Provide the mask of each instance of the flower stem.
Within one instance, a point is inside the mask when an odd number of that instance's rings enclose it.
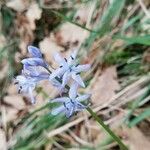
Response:
[[[107,125],[105,125],[103,121],[99,118],[95,112],[93,112],[93,110],[91,108],[87,107],[87,110],[96,121],[107,131],[110,136],[111,134],[111,136],[118,144],[121,150],[128,150],[128,149],[122,142],[120,138],[116,135],[114,133]]]

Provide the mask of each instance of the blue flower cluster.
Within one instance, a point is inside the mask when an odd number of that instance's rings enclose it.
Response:
[[[25,93],[30,96],[31,99],[31,103],[34,104],[35,102],[35,96],[34,98],[33,92],[37,84],[42,80],[48,80],[55,86],[59,89],[61,93],[61,97],[57,98],[54,99],[49,102],[53,103],[56,102],[61,104],[60,106],[52,110],[51,114],[56,115],[60,113],[65,113],[67,117],[68,117],[72,116],[74,112],[81,111],[87,107],[86,105],[82,104],[82,100],[83,101],[87,100],[90,96],[90,94],[87,94],[81,95],[77,92],[78,86],[85,87],[85,85],[80,75],[81,71],[87,71],[91,68],[89,64],[81,65],[77,64],[76,60],[77,50],[73,51],[71,55],[67,59],[62,57],[59,53],[55,53],[54,57],[55,61],[59,64],[59,68],[51,72],[49,69],[49,65],[45,62],[39,49],[33,46],[28,46],[28,52],[30,53],[31,57],[22,60],[23,68],[21,74],[16,77],[15,82],[17,84],[19,93]],[[68,97],[64,96],[63,98],[63,95],[67,95],[65,94],[67,93],[63,94],[64,92],[68,92]],[[71,80],[70,88],[68,85]]]

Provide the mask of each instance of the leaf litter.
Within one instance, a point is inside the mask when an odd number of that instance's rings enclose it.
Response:
[[[19,39],[19,44],[14,58],[17,69],[16,74],[20,72],[18,68],[19,60],[27,56],[27,51],[26,47],[30,44],[39,46],[48,63],[50,63],[54,68],[53,53],[56,51],[61,52],[64,56],[68,56],[72,48],[80,48],[79,55],[83,57],[82,62],[91,62],[93,68],[85,77],[88,86],[86,90],[90,91],[92,94],[92,102],[94,109],[105,122],[115,130],[117,134],[121,136],[125,141],[131,150],[145,149],[146,150],[149,148],[149,139],[146,135],[149,129],[147,131],[141,130],[143,126],[130,128],[122,126],[126,123],[122,122],[127,115],[131,104],[139,97],[146,92],[149,82],[148,77],[144,78],[150,72],[149,63],[149,48],[145,46],[131,44],[121,40],[113,40],[113,39],[117,33],[123,33],[120,27],[123,23],[125,18],[128,24],[128,14],[127,9],[131,15],[132,7],[134,8],[137,4],[137,2],[132,2],[124,4],[123,11],[124,15],[112,18],[113,22],[109,26],[113,25],[111,34],[104,33],[105,37],[94,36],[93,27],[99,28],[99,18],[103,18],[103,12],[106,12],[109,5],[114,4],[110,1],[109,3],[105,1],[100,4],[98,1],[92,2],[84,1],[77,1],[73,6],[71,2],[61,1],[53,1],[41,0],[39,5],[38,1],[10,0],[0,7],[6,7],[15,14],[15,19],[11,21],[15,26],[9,29],[12,31],[7,36],[3,35],[2,29],[0,29],[2,33],[0,36],[0,53],[3,47],[13,39],[10,38]],[[9,79],[9,84],[4,85],[3,81],[9,77],[9,65],[6,61],[8,58],[3,57],[0,72],[1,86],[6,86],[4,93],[2,93],[0,123],[1,123],[0,134],[0,141],[2,149],[4,149],[16,147],[21,148],[28,146],[33,149],[35,146],[36,138],[32,140],[32,135],[40,137],[41,135],[44,142],[40,144],[36,147],[40,148],[44,145],[45,148],[54,149],[60,149],[65,148],[65,146],[81,148],[85,146],[99,149],[103,147],[109,149],[117,148],[113,140],[102,145],[100,141],[107,139],[107,137],[102,130],[99,130],[98,125],[91,119],[87,113],[81,113],[71,119],[67,124],[61,123],[55,126],[58,127],[54,130],[47,128],[43,128],[43,132],[37,132],[43,127],[36,125],[34,127],[34,119],[35,123],[43,119],[47,122],[46,118],[42,118],[44,112],[48,113],[50,109],[40,111],[32,115],[27,122],[22,119],[32,112],[42,107],[47,99],[45,98],[47,94],[52,98],[56,97],[58,94],[56,90],[48,85],[46,82],[41,83],[39,93],[36,97],[38,99],[38,103],[34,106],[30,104],[27,97],[18,95],[12,82]],[[146,34],[148,31],[148,26],[146,22],[147,18],[146,14],[142,14],[144,17],[128,28],[125,32],[125,36],[130,36],[138,34]],[[126,57],[126,62],[122,64],[122,63],[116,61],[117,60],[121,59],[130,47],[133,52],[140,50],[142,53],[142,59],[129,64],[128,60],[131,56]],[[49,29],[50,24],[48,22],[52,14],[51,9],[55,9],[62,14],[64,14],[63,19],[58,21],[58,26],[51,29]],[[20,141],[20,145],[12,140],[12,137],[16,137],[22,126],[25,130],[29,128],[33,130],[33,134],[29,134],[26,139]],[[137,62],[140,66],[140,69],[145,69],[147,73],[141,74],[131,74],[124,72],[124,67],[126,66],[130,67],[129,71],[135,68],[134,66]],[[101,58],[112,52],[115,52],[121,48],[123,55],[112,56],[115,58],[115,64],[111,64],[106,60]],[[90,38],[95,38],[89,50],[86,47],[86,43],[90,43]],[[38,21],[44,22],[46,27],[46,30],[38,25]],[[46,19],[42,15],[47,13],[47,8],[49,13],[48,18],[46,23],[42,20]],[[28,141],[28,138],[31,138],[30,142],[25,146],[23,142]],[[52,140],[51,136],[55,136],[52,143],[46,141],[49,139]],[[143,3],[147,9],[148,3],[147,1]],[[42,35],[40,40],[36,37],[38,34]],[[148,101],[143,107],[149,106]],[[61,136],[65,137],[62,144]],[[67,12],[60,10],[68,8]],[[11,22],[7,16],[4,19]],[[139,15],[137,10],[133,14]],[[131,80],[129,85],[125,82]],[[70,19],[65,20],[65,15]],[[0,27],[4,25],[0,21]],[[86,28],[91,29],[91,31],[87,31]],[[134,28],[139,24],[138,29]],[[4,50],[6,51],[8,56],[9,52],[10,51]],[[135,117],[134,112],[131,117]],[[130,18],[135,17],[132,14]],[[80,25],[76,25],[74,22],[78,23]],[[134,55],[139,55],[141,53],[137,53]],[[135,44],[139,44],[137,40]],[[121,76],[119,72],[123,72]],[[40,133],[34,135],[35,132]],[[120,131],[120,126],[123,129]],[[142,121],[144,124],[145,120]]]

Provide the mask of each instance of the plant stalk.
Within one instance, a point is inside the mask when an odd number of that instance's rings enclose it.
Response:
[[[105,124],[100,118],[100,116],[99,118],[95,112],[93,112],[93,110],[89,107],[87,107],[87,110],[96,121],[104,128],[107,132],[118,144],[121,150],[128,150],[128,149],[122,142],[120,138],[116,135],[114,133],[110,128],[106,125]]]

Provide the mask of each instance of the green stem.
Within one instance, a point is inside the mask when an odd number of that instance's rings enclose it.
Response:
[[[114,133],[107,125],[105,125],[103,121],[99,118],[95,112],[93,112],[93,110],[91,108],[87,107],[87,110],[96,121],[107,131],[110,136],[111,134],[111,136],[118,144],[121,150],[128,150],[128,149],[122,142],[120,138],[116,135]]]

